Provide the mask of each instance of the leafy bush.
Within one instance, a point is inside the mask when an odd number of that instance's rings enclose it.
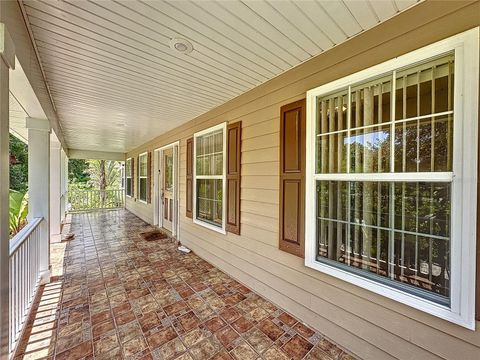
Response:
[[[10,180],[10,189],[22,192],[26,192],[28,185],[28,146],[20,140],[14,136],[15,135],[10,134],[10,143],[9,141],[10,150],[9,152],[11,157],[13,158],[15,162],[10,162],[10,172],[9,176]]]
[[[10,190],[9,197],[9,220],[10,236],[14,236],[16,234],[25,226],[27,222],[28,206],[28,201],[27,192],[22,192],[14,190]]]

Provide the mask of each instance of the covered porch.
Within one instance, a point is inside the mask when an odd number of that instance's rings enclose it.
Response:
[[[478,91],[480,22],[478,1],[389,0],[87,1],[0,1],[0,359],[122,359],[239,360],[458,359],[477,359],[480,347],[480,247],[478,203]],[[9,132],[28,142],[28,223],[13,238],[9,231]],[[68,192],[68,159],[115,160],[123,163],[121,189]],[[165,238],[147,242],[140,234],[157,228],[168,234]],[[180,243],[194,250],[187,255],[177,250]]]
[[[17,351],[17,359],[49,358],[66,359],[94,358],[99,359],[216,359],[326,359],[353,359],[348,353],[283,310],[260,296],[193,253],[184,254],[177,251],[176,242],[170,238],[147,242],[139,234],[154,228],[126,210],[94,211],[69,215],[65,230],[75,233],[75,239],[52,245],[52,281],[41,288]]]

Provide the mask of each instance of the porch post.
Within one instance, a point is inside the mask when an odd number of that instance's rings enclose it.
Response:
[[[45,219],[41,224],[40,233],[41,238],[40,261],[39,267],[40,273],[41,283],[49,282],[50,274],[49,265],[50,267],[50,233],[49,229],[50,225],[50,125],[48,119],[42,119],[26,118],[26,125],[28,132],[28,189],[29,203],[28,220],[30,221],[35,218],[41,217]]]
[[[5,26],[1,21],[4,15],[3,5],[0,1],[0,106],[0,359],[7,359],[9,354],[9,245],[9,68],[14,69],[15,59],[14,46]]]
[[[61,231],[61,221],[62,217],[61,213],[62,183],[62,171],[63,167],[61,165],[61,144],[55,139],[55,135],[52,133],[50,141],[50,237],[52,238],[59,235]]]
[[[62,221],[65,217],[66,213],[66,208],[68,201],[68,159],[65,152],[63,148],[61,150],[61,164],[60,162],[61,168],[61,197],[60,204],[61,208],[60,212]]]

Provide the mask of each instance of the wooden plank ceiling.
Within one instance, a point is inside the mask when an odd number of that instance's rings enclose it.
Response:
[[[28,131],[26,127],[26,119],[28,115],[16,98],[10,92],[9,97],[9,122],[10,130],[14,135],[25,143],[28,143]]]
[[[418,0],[268,1],[77,1],[73,0],[53,1],[39,1],[23,0],[22,4],[68,146],[73,149],[125,152],[231,99],[416,4]],[[194,50],[189,54],[181,54],[171,49],[168,42],[175,37],[187,38],[193,45]]]

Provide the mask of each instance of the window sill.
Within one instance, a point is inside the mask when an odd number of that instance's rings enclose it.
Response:
[[[469,329],[475,331],[475,323],[474,316],[468,316],[468,314],[462,314],[454,312],[451,308],[409,293],[393,287],[377,282],[373,280],[316,260],[313,260],[307,256],[305,260],[305,266],[321,272],[362,288],[383,296],[437,317]]]
[[[139,199],[138,200],[139,202],[143,204],[147,204],[147,201]]]
[[[193,222],[196,224],[211,230],[215,231],[224,235],[226,235],[226,232],[224,228],[218,227],[203,221],[198,219],[193,219]]]

